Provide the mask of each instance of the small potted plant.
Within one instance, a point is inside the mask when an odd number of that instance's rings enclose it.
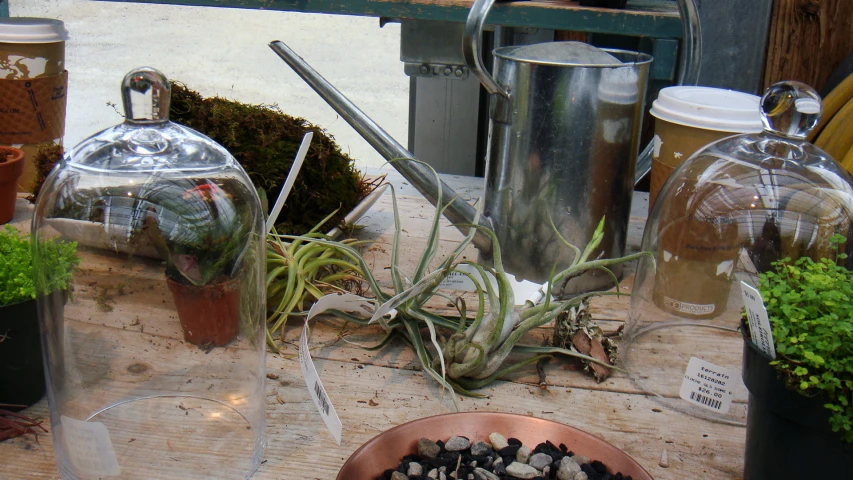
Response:
[[[35,297],[55,292],[67,292],[71,286],[73,268],[79,261],[76,255],[76,242],[44,242],[39,249],[41,261],[45,267],[45,280],[36,288],[33,277],[33,257],[29,237],[21,234],[11,226],[0,227],[0,404],[28,406],[38,401],[43,395],[45,390],[40,335]]]
[[[750,338],[748,329],[742,328],[745,337],[743,379],[750,393],[746,436],[745,479],[808,478],[822,475],[816,472],[853,472],[853,341],[853,273],[843,265],[847,254],[837,253],[834,258],[821,258],[818,262],[805,255],[794,262],[788,258],[772,263],[772,268],[760,275],[759,289],[766,307],[776,351],[776,358],[769,358]],[[840,234],[830,238],[836,252],[845,239]],[[779,459],[804,459],[796,462]]]
[[[226,345],[239,333],[242,264],[250,245],[252,221],[234,202],[227,183],[203,180],[197,183],[180,183],[187,188],[175,193],[172,187],[156,196],[162,200],[157,206],[148,207],[144,219],[144,228],[151,242],[166,262],[167,283],[174,299],[185,340],[193,344],[205,347]]]
[[[8,223],[13,218],[17,196],[18,186],[18,179],[22,175],[24,167],[24,152],[17,148],[6,146],[0,146],[0,224]]]

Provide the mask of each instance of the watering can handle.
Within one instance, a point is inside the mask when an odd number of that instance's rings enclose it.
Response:
[[[467,65],[471,72],[475,74],[485,89],[491,94],[498,94],[508,99],[511,98],[508,90],[498,84],[492,76],[483,67],[480,51],[480,45],[483,27],[488,13],[495,1],[496,0],[475,0],[470,10],[465,24],[462,45],[463,55]]]

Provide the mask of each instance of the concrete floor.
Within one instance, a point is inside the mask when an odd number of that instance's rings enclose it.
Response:
[[[64,21],[71,37],[67,44],[66,65],[69,72],[69,93],[65,144],[70,147],[92,134],[123,120],[107,102],[121,105],[119,85],[126,72],[137,66],[152,66],[207,96],[217,95],[248,103],[276,104],[288,114],[302,117],[328,130],[361,167],[379,166],[385,161],[342,119],[267,47],[271,40],[283,40],[403,145],[407,144],[408,81],[399,58],[400,25],[391,23],[380,29],[377,18],[201,7],[190,7],[79,0],[10,0],[10,16],[30,16],[56,18]]]

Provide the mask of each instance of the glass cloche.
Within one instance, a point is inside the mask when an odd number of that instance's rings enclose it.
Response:
[[[741,381],[742,338],[739,330],[742,306],[741,280],[756,285],[758,273],[766,271],[775,260],[808,256],[816,259],[832,254],[831,236],[838,234],[850,239],[853,213],[853,190],[849,174],[827,154],[804,139],[817,122],[822,108],[819,96],[808,86],[794,82],[784,82],[771,86],[762,97],[760,107],[765,130],[761,133],[732,136],[712,143],[681,164],[668,179],[655,202],[645,228],[643,249],[653,253],[654,259],[644,259],[638,266],[621,351],[623,364],[637,385],[674,409],[715,420],[739,424],[746,422],[747,392]],[[700,390],[689,382],[702,383],[703,378],[706,386],[718,386]]]
[[[226,150],[198,132],[168,121],[170,85],[163,74],[149,67],[131,71],[121,83],[126,120],[81,142],[54,169],[42,187],[33,221],[35,278],[38,285],[53,285],[57,277],[68,276],[68,290],[47,288],[38,305],[43,338],[51,425],[58,468],[62,479],[248,478],[260,464],[265,446],[265,291],[264,218],[257,193],[244,170]],[[76,241],[77,266],[55,264],[51,250]]]

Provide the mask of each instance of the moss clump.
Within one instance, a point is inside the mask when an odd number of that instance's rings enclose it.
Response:
[[[38,150],[33,159],[35,170],[35,177],[29,191],[33,193],[27,198],[30,202],[34,203],[40,191],[42,185],[56,163],[61,159],[64,154],[63,145],[52,143],[46,143],[39,146]]]
[[[320,128],[303,119],[288,116],[275,106],[246,104],[218,97],[207,98],[177,82],[172,82],[170,120],[190,127],[208,136],[228,150],[244,168],[255,186],[265,190],[270,204],[277,198],[304,135],[309,131],[314,131],[312,143],[303,166],[278,220],[276,227],[280,233],[302,234],[307,232],[336,208],[340,211],[327,225],[339,225],[345,216],[372,188],[355,167],[352,159]]]

